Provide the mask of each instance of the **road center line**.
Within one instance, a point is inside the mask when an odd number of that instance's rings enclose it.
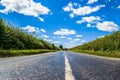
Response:
[[[71,67],[68,59],[66,55],[65,56],[65,80],[75,80],[74,76],[73,76]]]

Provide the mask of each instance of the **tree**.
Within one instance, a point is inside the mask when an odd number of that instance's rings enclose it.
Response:
[[[56,48],[54,44],[52,44],[53,50],[57,49]]]
[[[63,46],[61,45],[59,45],[59,48],[63,50]]]
[[[97,38],[96,40],[83,44],[83,45],[72,48],[72,50],[84,50],[89,51],[87,50],[92,51],[119,51],[120,49],[120,31],[116,31],[118,32],[115,32],[109,35],[103,36],[105,37]]]
[[[58,49],[56,46],[51,44],[46,41],[43,40],[39,38],[37,38],[31,34],[27,34],[29,33],[23,31],[22,29],[16,28],[13,26],[5,22],[1,19],[0,20],[0,51],[1,49],[5,50],[9,50],[14,49],[18,50],[21,49],[19,50],[26,49],[50,49],[50,50],[54,49]]]

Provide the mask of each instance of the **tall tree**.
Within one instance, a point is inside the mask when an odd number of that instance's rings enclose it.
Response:
[[[59,48],[63,50],[63,46],[61,45],[59,45]]]
[[[0,21],[0,49],[4,49],[8,50],[13,49],[53,49],[53,46],[55,50],[56,49],[57,49],[59,48],[55,48],[56,47],[51,44],[46,41],[45,41],[41,39],[37,38],[34,36],[25,32],[22,30],[18,28],[14,28],[12,25],[5,23],[1,18]]]

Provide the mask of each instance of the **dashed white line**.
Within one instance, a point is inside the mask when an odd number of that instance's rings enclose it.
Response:
[[[75,80],[75,77],[73,76],[71,67],[68,59],[66,55],[65,56],[65,80]]]

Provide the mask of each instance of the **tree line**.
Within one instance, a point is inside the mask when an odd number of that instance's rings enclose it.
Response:
[[[72,50],[82,50],[95,51],[120,51],[120,31],[116,31],[118,32],[113,32],[112,34],[104,36],[105,37],[97,38],[96,40],[83,44],[83,45],[72,48]]]
[[[46,49],[55,50],[60,48],[57,47],[53,44],[51,44],[41,39],[34,37],[34,36],[23,31],[22,29],[16,28],[13,26],[12,26],[4,21],[3,19],[0,19],[0,50],[16,50],[31,49]]]

